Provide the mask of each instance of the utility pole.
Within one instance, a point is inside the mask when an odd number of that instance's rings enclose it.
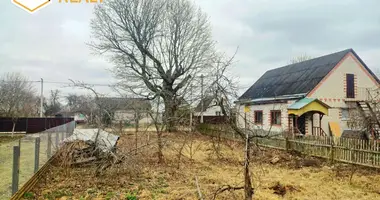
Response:
[[[41,77],[41,89],[40,104],[40,116],[42,119],[43,115],[43,80]]]
[[[203,116],[204,104],[204,100],[203,102],[204,98],[204,76],[202,73],[201,78],[201,114],[200,123],[203,123]]]

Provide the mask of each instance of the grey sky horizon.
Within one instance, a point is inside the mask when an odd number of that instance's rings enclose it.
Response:
[[[380,14],[377,10],[380,6],[380,1],[372,0],[361,1],[357,0],[316,1],[298,0],[254,0],[194,0],[208,15],[213,29],[213,36],[217,43],[218,49],[232,55],[238,46],[233,75],[239,78],[240,95],[259,78],[267,70],[280,67],[288,64],[291,58],[304,54],[316,57],[350,48],[354,49],[369,67],[372,71],[378,71],[380,67]],[[3,27],[0,33],[0,75],[7,72],[21,72],[32,81],[37,81],[41,78],[48,82],[66,82],[70,79],[97,84],[113,84],[115,80],[109,70],[113,66],[106,59],[92,54],[86,43],[90,41],[90,31],[89,24],[92,17],[93,5],[84,3],[78,4],[59,4],[58,0],[54,0],[51,4],[34,14],[30,14],[12,4],[10,0],[5,0],[0,3],[2,11],[0,15]],[[82,91],[54,83],[46,83],[43,88],[46,96],[51,89],[60,89],[64,95]],[[108,87],[96,87],[101,93],[116,96]],[[35,89],[39,92],[39,83],[35,83]]]

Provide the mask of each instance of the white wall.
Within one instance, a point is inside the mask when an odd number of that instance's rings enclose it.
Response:
[[[113,122],[115,123],[119,123],[121,121],[128,121],[133,124],[134,122],[134,111],[124,110],[119,110],[114,113],[114,118]],[[140,117],[142,118],[139,121],[140,124],[148,124],[152,123],[153,120],[146,114],[148,113],[142,113]]]
[[[216,113],[216,112],[220,112],[222,116],[222,111],[220,106],[216,106],[217,103],[215,99],[210,105],[215,105],[209,107],[203,112],[203,116],[217,116]],[[200,112],[196,112],[195,111],[194,116],[200,116],[201,114]],[[207,106],[206,104],[205,106]]]
[[[355,96],[357,100],[364,99],[366,98],[366,94],[364,88],[370,88],[374,89],[379,87],[377,84],[368,74],[364,67],[360,65],[360,64],[352,54],[350,54],[344,59],[326,79],[322,81],[322,83],[307,97],[317,98],[328,105],[332,107],[329,111],[329,115],[323,117],[322,122],[322,127],[325,132],[329,132],[328,122],[332,121],[340,123],[341,131],[348,128],[346,121],[341,119],[341,108],[347,108],[347,104],[345,103],[346,97],[346,87],[345,83],[346,79],[346,73],[355,74]]]
[[[288,101],[287,103],[265,104],[257,105],[253,105],[249,106],[251,111],[246,114],[247,124],[248,128],[269,130],[269,129],[274,132],[278,132],[287,131],[288,129],[288,122],[289,124],[288,117],[288,105],[292,104],[295,101]],[[270,118],[271,109],[272,110],[280,110],[281,112],[281,125],[271,125]],[[244,122],[245,115],[244,110],[244,105],[238,105],[238,114],[237,118],[239,127],[243,128],[245,123]],[[262,125],[254,124],[254,111],[262,111],[263,113],[263,123]]]

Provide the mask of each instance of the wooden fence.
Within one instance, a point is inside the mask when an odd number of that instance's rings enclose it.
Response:
[[[257,143],[260,146],[289,151],[296,151],[303,154],[329,159],[332,163],[336,161],[347,163],[360,165],[380,169],[380,140],[370,140],[351,138],[347,138],[324,136],[286,137],[283,135],[276,132],[267,136],[269,137],[259,138],[255,138],[253,142]],[[217,126],[204,125],[197,127],[197,130],[203,134],[213,137],[220,137],[233,140],[240,140],[238,136],[233,134],[233,131],[225,127]]]
[[[276,137],[268,138],[259,138],[255,141],[261,146],[272,148],[280,149],[290,151],[296,151],[304,154],[328,159],[332,162],[337,161],[353,164],[376,168],[380,168],[380,141],[376,140],[369,140],[345,138],[323,137],[315,137],[291,138]]]

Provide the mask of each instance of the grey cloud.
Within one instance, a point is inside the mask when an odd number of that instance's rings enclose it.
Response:
[[[221,47],[229,49],[239,45],[239,52],[236,58],[240,61],[235,72],[239,74],[243,86],[251,79],[251,84],[261,76],[266,70],[286,65],[292,57],[305,53],[311,56],[319,56],[348,48],[354,48],[370,67],[374,68],[380,64],[375,55],[380,53],[379,45],[380,27],[380,12],[378,12],[380,1],[373,0],[365,1],[356,0],[340,1],[329,1],[325,0],[317,1],[294,0],[288,1],[267,1],[263,0],[251,1],[235,0],[237,1],[223,1],[213,6],[220,12],[212,11],[213,24],[218,24],[215,28],[215,35]]]
[[[275,33],[277,36],[276,41],[280,44],[284,41],[289,42],[293,45],[308,46],[325,50],[336,48],[341,48],[358,47],[364,50],[379,46],[380,40],[376,39],[380,34],[380,13],[377,11],[380,5],[379,1],[332,1],[328,2],[324,1],[317,1],[322,3],[311,6],[295,6],[289,9],[277,10],[268,10],[252,17],[248,15],[245,21],[250,27],[255,30],[266,33]]]
[[[347,48],[354,48],[357,52],[370,67],[380,66],[378,58],[380,51],[380,12],[378,12],[380,1],[374,0],[338,0],[334,1],[322,0],[317,1],[301,0],[217,0],[195,0],[210,17],[214,36],[217,41],[219,49],[232,55],[239,46],[236,62],[233,74],[239,78],[242,92],[267,70],[285,65],[293,57],[304,53],[314,56],[318,56]],[[0,74],[7,71],[22,71],[33,80],[38,80],[41,76],[48,81],[62,81],[66,82],[69,78],[86,82],[107,84],[115,81],[108,69],[112,68],[112,64],[100,57],[91,55],[89,48],[84,44],[90,40],[89,23],[92,17],[92,6],[85,4],[61,5],[55,2],[43,9],[32,15],[11,4],[8,0],[0,1],[0,20],[2,27],[0,34]],[[62,86],[58,84],[46,84],[45,93],[52,89],[61,89],[66,93],[83,91]],[[109,87],[96,87],[100,91],[106,93],[113,92]]]

